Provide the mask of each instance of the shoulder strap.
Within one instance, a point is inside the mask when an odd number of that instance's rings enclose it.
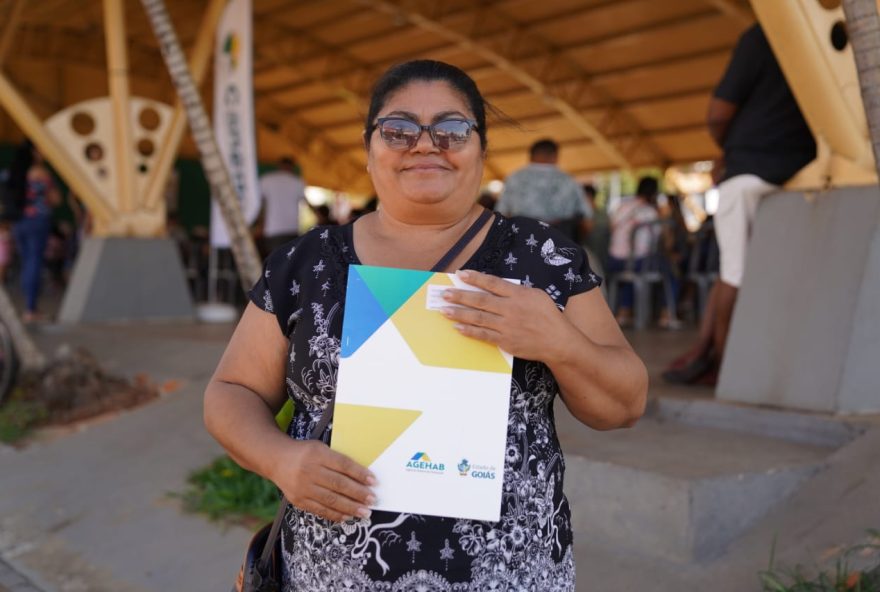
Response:
[[[455,259],[483,227],[485,223],[494,213],[485,208],[477,219],[437,263],[430,270],[436,272],[442,271]],[[286,497],[282,497],[280,504],[259,560],[258,569],[262,573],[268,565],[276,541],[280,532],[280,527],[288,504]],[[312,430],[309,439],[320,439],[333,417],[335,398],[331,398],[321,418]]]
[[[433,267],[429,270],[435,272],[443,271],[461,252],[471,241],[474,237],[482,228],[487,220],[494,213],[485,208],[477,219],[467,230],[461,237]]]
[[[278,509],[264,547],[259,560],[258,568],[262,574],[270,561],[272,551],[280,532],[280,528],[288,503],[286,496],[282,496]],[[333,416],[335,397],[329,401],[328,405],[319,421],[315,426],[310,434],[309,439],[320,439]]]

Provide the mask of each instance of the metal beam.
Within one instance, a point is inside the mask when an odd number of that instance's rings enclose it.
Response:
[[[25,0],[13,0],[7,15],[5,24],[0,37],[0,69],[3,65],[12,40],[17,30]]]
[[[460,26],[454,29],[441,23],[443,5],[432,2],[407,3],[384,0],[358,0],[363,4],[405,20],[423,29],[455,43],[462,49],[478,55],[528,88],[565,117],[579,130],[590,139],[619,167],[628,169],[637,149],[647,149],[655,159],[662,162],[665,157],[645,139],[644,131],[625,113],[613,107],[613,99],[593,85],[588,74],[549,43],[516,23],[507,21],[509,42],[491,47],[483,44],[477,33],[482,29],[498,29],[486,26],[486,20],[492,19],[506,21],[505,17],[498,11],[482,11],[478,6],[472,14],[472,27]],[[591,95],[610,107],[606,122],[621,128],[628,128],[630,137],[639,141],[609,141],[602,125],[596,126],[580,114],[579,104],[585,95]],[[517,50],[527,46],[529,54],[539,56],[541,64],[536,73],[519,66]],[[576,77],[574,84],[558,85],[551,80],[558,76],[559,71],[573,72]]]
[[[106,222],[112,219],[114,214],[109,206],[101,197],[99,192],[88,179],[83,176],[75,164],[69,160],[64,150],[48,132],[39,118],[30,108],[22,96],[1,70],[0,73],[0,104],[26,136],[32,141],[99,222]]]
[[[148,182],[147,190],[144,196],[144,204],[147,209],[154,209],[162,200],[169,173],[179,149],[187,123],[186,115],[181,100],[177,97],[171,123],[164,137]],[[211,0],[203,15],[199,31],[189,59],[189,68],[195,85],[200,87],[204,80],[209,60],[212,54],[214,37],[219,20],[226,5],[226,0]]]

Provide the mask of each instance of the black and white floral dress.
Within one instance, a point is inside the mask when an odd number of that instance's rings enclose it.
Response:
[[[287,513],[282,536],[285,565],[283,591],[427,591],[574,591],[575,585],[570,510],[562,489],[564,462],[555,429],[553,403],[559,387],[545,364],[515,359],[509,412],[501,520],[496,523],[374,511],[370,519],[355,519],[339,525],[292,507]],[[270,254],[262,277],[250,293],[251,300],[264,311],[274,314],[290,343],[286,375],[287,393],[295,403],[295,414],[288,433],[292,438],[306,439],[335,391],[348,265],[359,263],[353,247],[351,225],[318,228]],[[597,287],[601,281],[588,266],[583,250],[544,224],[525,218],[505,218],[497,215],[483,243],[463,268],[521,280],[524,285],[544,290],[561,309],[569,297]]]

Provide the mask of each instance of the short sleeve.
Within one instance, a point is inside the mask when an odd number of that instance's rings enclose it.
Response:
[[[561,232],[545,223],[522,217],[507,218],[509,228],[506,243],[499,246],[499,266],[494,273],[503,277],[517,277],[527,287],[540,289],[547,293],[559,308],[563,310],[569,297],[589,291],[601,285],[602,280],[591,268],[584,249]]]
[[[295,272],[295,264],[293,257],[297,241],[293,241],[273,251],[265,261],[261,275],[248,294],[249,300],[262,310],[275,316],[281,330],[285,337],[289,337],[295,324],[295,312],[298,307],[299,281]]]
[[[727,68],[722,78],[714,92],[714,96],[739,106],[744,103],[755,86],[763,66],[763,59],[769,46],[765,50],[763,46],[767,44],[760,27],[748,30],[741,36],[735,48]]]
[[[590,291],[602,285],[602,278],[593,271],[589,262],[586,251],[582,248],[578,248],[572,261],[572,267],[567,270],[563,279],[570,280],[572,274],[575,280],[571,282],[569,297]]]

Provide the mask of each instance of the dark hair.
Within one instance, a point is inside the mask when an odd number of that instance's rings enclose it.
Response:
[[[279,160],[279,164],[293,168],[297,166],[296,162],[292,157],[288,156],[284,156]]]
[[[582,188],[585,194],[589,196],[594,197],[597,195],[597,191],[594,185],[590,183],[582,184]]]
[[[636,192],[637,196],[642,197],[653,203],[659,190],[659,185],[657,179],[649,176],[640,178]]]
[[[11,192],[17,203],[24,203],[28,185],[27,180],[28,172],[33,165],[34,161],[33,151],[34,147],[30,140],[25,140],[16,150],[10,166],[7,181],[7,185]]]
[[[555,157],[558,155],[559,147],[557,143],[550,139],[542,139],[531,145],[529,154],[532,158],[538,155],[551,157]]]
[[[365,144],[369,149],[372,132],[375,126],[374,121],[392,94],[411,83],[418,81],[430,82],[439,81],[445,82],[462,95],[473,114],[477,124],[476,129],[483,151],[487,149],[487,139],[486,116],[487,104],[472,78],[460,69],[447,63],[431,60],[413,60],[390,67],[377,81],[373,89],[368,112],[365,121]]]

